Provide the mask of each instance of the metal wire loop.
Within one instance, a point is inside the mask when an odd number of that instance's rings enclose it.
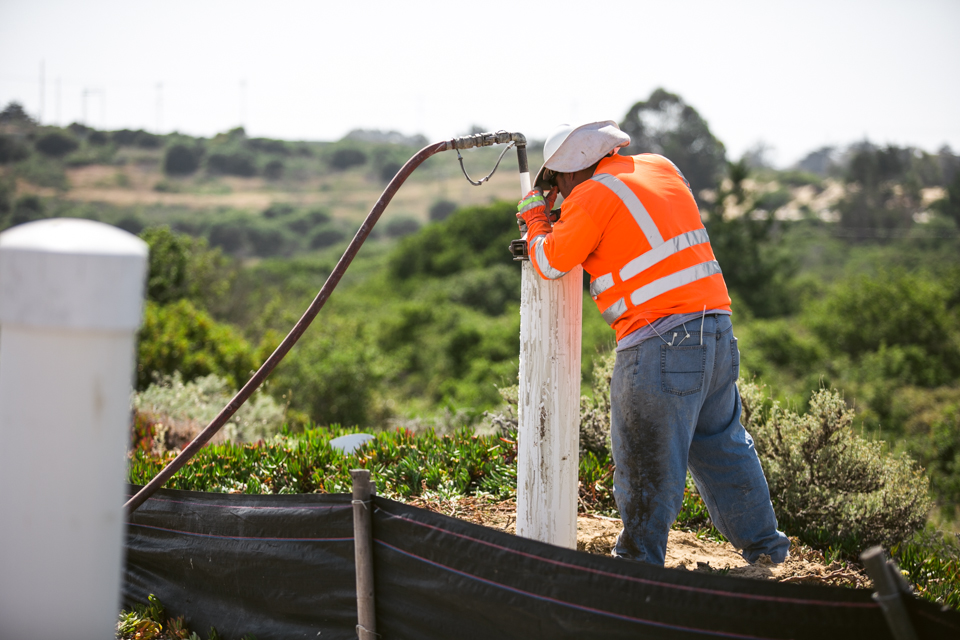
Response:
[[[501,153],[492,171],[485,177],[477,181],[471,179],[466,170],[464,165],[463,158],[460,152],[459,148],[457,148],[457,156],[463,173],[468,182],[475,186],[480,186],[494,175],[502,159],[508,150],[516,144],[512,141],[510,141]]]

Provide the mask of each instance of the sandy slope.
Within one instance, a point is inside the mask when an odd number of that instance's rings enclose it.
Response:
[[[784,563],[777,565],[762,560],[754,565],[747,563],[729,543],[719,543],[688,531],[670,531],[665,567],[673,569],[724,573],[731,576],[785,582],[870,588],[871,583],[861,567],[838,563],[828,564],[820,553],[803,546],[794,540],[790,558]],[[414,505],[511,533],[515,532],[516,504],[512,501],[492,503],[469,497],[456,500],[416,499]],[[602,516],[581,514],[578,518],[578,550],[608,556],[622,527],[620,520]]]

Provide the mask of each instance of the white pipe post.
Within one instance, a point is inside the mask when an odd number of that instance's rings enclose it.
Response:
[[[74,219],[52,219],[21,225],[0,233],[0,515],[0,638],[113,638],[116,629],[123,548],[126,453],[134,366],[136,330],[140,326],[148,250],[146,244],[131,234],[101,223]]]
[[[542,280],[529,261],[524,261],[522,268],[518,428],[517,535],[560,546],[575,549],[577,538],[578,463],[582,304],[582,268],[578,266],[558,280]],[[530,189],[530,174],[521,174],[521,188],[524,196]]]

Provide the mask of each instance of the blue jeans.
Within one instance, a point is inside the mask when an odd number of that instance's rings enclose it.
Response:
[[[787,558],[790,541],[778,529],[767,486],[752,440],[740,422],[742,405],[736,384],[739,374],[739,354],[729,315],[709,315],[704,318],[702,342],[699,319],[669,332],[663,339],[655,337],[617,353],[611,384],[611,439],[615,465],[614,496],[625,527],[614,548],[618,556],[663,566],[668,532],[681,508],[688,467],[717,529],[752,563],[767,553],[775,563]]]

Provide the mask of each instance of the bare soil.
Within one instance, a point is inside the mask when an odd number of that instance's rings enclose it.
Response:
[[[822,554],[793,539],[789,558],[784,563],[774,564],[764,555],[759,562],[750,565],[729,542],[719,542],[690,531],[671,530],[669,537],[665,566],[671,569],[719,573],[731,576],[789,583],[869,588],[873,585],[862,568],[853,564],[836,562],[828,563]],[[491,502],[475,497],[465,497],[453,500],[422,497],[410,501],[413,505],[513,534],[516,528],[516,501]],[[580,513],[578,519],[577,550],[602,555],[610,555],[616,539],[622,528],[621,520],[600,515]]]

